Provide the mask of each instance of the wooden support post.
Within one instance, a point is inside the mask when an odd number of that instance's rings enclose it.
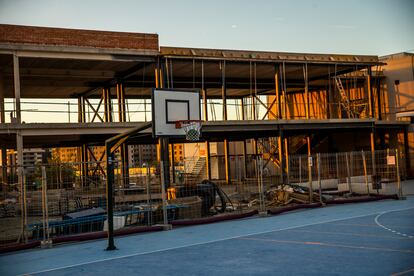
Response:
[[[309,157],[311,154],[311,138],[309,134],[306,138],[307,142],[307,151]]]
[[[230,173],[230,162],[229,145],[229,141],[226,139],[224,139],[224,145],[225,169],[225,176],[226,182],[227,184],[231,184]]]

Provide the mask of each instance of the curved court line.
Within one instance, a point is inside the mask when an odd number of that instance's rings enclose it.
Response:
[[[401,211],[403,210],[390,210],[392,211],[388,211],[382,212],[376,216],[374,220],[376,224],[380,227],[384,229],[392,232],[393,233],[404,237],[407,238],[413,239],[414,237],[414,236],[408,235],[404,233],[401,233],[397,231],[387,227],[383,225],[379,222],[379,219],[382,215],[393,212]],[[412,208],[407,208],[406,210],[410,209],[414,209],[414,207],[410,207]]]
[[[309,226],[338,221],[348,220],[349,219],[365,217],[374,215],[379,213],[375,212],[373,213],[349,217],[338,219],[328,220],[311,223],[295,226],[277,229],[265,231],[258,232],[245,235],[241,235],[219,239],[202,242],[185,245],[155,250],[124,255],[115,257],[107,258],[70,265],[54,268],[33,272],[29,272],[18,275],[19,276],[31,275],[49,272],[81,266],[86,265],[115,260],[137,256],[144,255],[161,252],[201,245],[207,244],[229,240],[246,237],[263,234],[282,231],[287,230]],[[414,207],[410,207],[408,208],[404,208],[387,211],[387,212],[402,211],[406,210],[413,209]]]
[[[413,272],[414,272],[414,268],[404,271],[391,274],[391,276],[397,276],[407,274]]]

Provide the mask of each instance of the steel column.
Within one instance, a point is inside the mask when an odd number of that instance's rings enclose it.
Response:
[[[104,102],[104,115],[105,122],[112,122],[112,108],[111,95],[110,88],[108,87],[106,87],[102,90]]]
[[[113,210],[114,200],[113,192],[114,176],[114,165],[113,163],[115,158],[113,153],[111,151],[111,145],[106,142],[105,146],[106,156],[107,171],[106,172],[107,177],[106,186],[107,209],[108,231],[107,230],[108,235],[108,245],[106,249],[108,251],[116,249],[114,242]]]
[[[80,123],[84,123],[86,122],[85,111],[85,101],[83,96],[79,97],[78,98],[78,122]]]
[[[289,137],[285,137],[284,139],[284,143],[285,149],[284,148],[285,158],[285,167],[286,179],[288,183],[289,181],[289,149]]]
[[[159,137],[160,151],[160,162],[163,166],[163,178],[165,181],[164,185],[165,189],[168,189],[170,185],[170,175],[169,148],[169,139],[166,137],[161,137],[160,139]]]
[[[204,142],[206,143],[206,176],[208,180],[211,180],[211,166],[210,159],[211,155],[210,150],[210,142],[208,141]]]
[[[303,67],[304,76],[305,88],[305,111],[306,119],[309,119],[310,117],[310,112],[309,99],[308,82],[308,71],[307,64],[304,64]]]
[[[16,123],[20,124],[21,122],[21,111],[20,92],[20,81],[19,62],[19,58],[15,53],[13,56],[13,65],[14,85],[14,89],[15,105],[16,119]]]
[[[374,112],[373,107],[374,107],[373,103],[372,86],[371,80],[372,74],[372,72],[371,67],[368,67],[367,70],[367,90],[368,96],[369,112],[370,118],[374,118]]]
[[[176,183],[176,179],[175,164],[175,153],[174,146],[176,146],[172,143],[170,144],[171,148],[171,169],[172,179],[172,183]]]
[[[311,137],[309,136],[306,137],[307,143],[307,152],[308,156],[311,155]]]
[[[227,119],[227,105],[226,84],[226,79],[225,81],[226,75],[225,77],[226,71],[226,61],[221,61],[220,64],[222,75],[222,92],[223,110],[223,120],[226,121]]]
[[[380,78],[377,73],[377,95],[378,115],[378,120],[382,120],[382,115],[381,98],[381,78]]]
[[[404,137],[404,151],[406,166],[406,171],[409,176],[411,176],[412,175],[411,170],[411,158],[410,154],[409,145],[408,132],[407,127],[404,127],[403,135]]]
[[[88,184],[88,180],[87,180],[89,168],[88,159],[88,145],[86,144],[82,144],[81,149],[81,174],[82,180],[81,182],[83,187],[87,185]]]
[[[207,121],[208,121],[208,113],[207,96],[207,88],[205,88],[204,79],[204,62],[203,60],[201,64],[202,68],[202,84],[201,86],[202,90],[203,104],[203,108],[204,120]]]
[[[229,152],[229,143],[227,139],[224,139],[224,145],[225,169],[225,175],[226,183],[229,184],[231,183],[230,174],[230,162],[229,157],[230,159]]]
[[[286,182],[286,178],[285,169],[286,163],[285,152],[286,148],[284,144],[285,142],[284,133],[283,129],[279,129],[278,143],[279,145],[279,158],[281,158],[280,162],[281,172],[281,180],[282,184],[285,184]]]
[[[128,187],[129,185],[129,178],[128,149],[128,145],[124,143],[120,146],[121,165],[122,183],[123,187]],[[124,87],[122,83],[118,83],[117,85],[116,83],[116,91],[118,103],[118,110],[119,122],[125,122],[126,120],[125,98],[125,91]]]
[[[275,119],[282,119],[281,108],[281,101],[280,88],[280,84],[279,80],[280,76],[280,68],[279,64],[276,64],[274,69],[275,69],[274,75],[275,89],[275,95],[277,99],[277,118]]]
[[[5,123],[5,113],[4,94],[5,94],[4,81],[2,73],[0,73],[0,123]],[[2,179],[3,183],[7,183],[7,149],[5,145],[2,145],[1,149],[0,147],[1,153],[2,175]]]

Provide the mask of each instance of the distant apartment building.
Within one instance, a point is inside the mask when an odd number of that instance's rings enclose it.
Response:
[[[66,148],[54,148],[52,151],[52,157],[57,160],[58,160],[63,163],[72,163],[79,162],[78,157],[78,153],[79,149],[76,147],[68,147]]]
[[[148,144],[146,145],[133,145],[129,146],[129,165],[133,167],[138,167],[142,166],[143,163],[150,163],[157,160],[157,145]]]
[[[26,171],[34,171],[37,165],[42,164],[44,161],[46,157],[47,153],[44,149],[38,148],[33,148],[29,149],[24,149],[23,152],[23,167],[24,167]],[[7,165],[12,167],[17,165],[17,161],[17,151],[16,151],[12,149],[7,151]]]
[[[408,152],[406,152],[406,156],[409,160],[410,169],[407,168],[413,175],[414,171],[414,53],[403,52],[385,56],[378,58],[383,62],[387,64],[382,67],[382,71],[385,78],[382,84],[384,93],[383,101],[381,105],[384,120],[409,120],[411,123],[403,135],[407,137],[397,137],[400,145],[405,138],[408,142]],[[391,139],[391,137],[387,137],[386,138]]]

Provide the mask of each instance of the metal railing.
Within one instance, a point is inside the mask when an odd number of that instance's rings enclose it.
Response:
[[[281,102],[281,114],[278,113],[275,103],[272,107],[272,102],[267,96],[262,96],[262,102],[253,104],[251,100],[245,100],[243,106],[241,100],[228,99],[226,103],[228,120],[270,120],[281,118],[290,120],[301,119],[345,119],[349,118],[358,119],[364,119],[370,117],[368,105],[367,101],[355,100],[350,100],[350,105],[349,110],[345,110],[341,103],[311,102],[308,104],[301,101],[288,101],[285,105]],[[79,122],[79,106],[75,99],[66,100],[54,99],[47,100],[41,99],[23,99],[21,102],[21,116],[22,122],[29,123],[50,123],[54,122],[67,123],[75,123]],[[126,104],[125,109],[126,114],[125,118],[126,122],[142,122],[151,121],[151,100],[139,99],[129,99]],[[88,103],[84,105],[84,112],[83,117],[85,122],[105,122],[105,104],[96,99],[91,99]],[[219,121],[223,120],[223,101],[216,99],[209,99],[207,102],[207,116],[209,121]],[[409,107],[395,107],[383,106],[379,115],[377,109],[374,113],[376,119],[380,115],[383,120],[407,120],[410,118],[396,118],[396,112],[406,111]],[[5,120],[6,123],[14,122],[16,117],[16,111],[14,99],[6,99],[4,104]],[[111,119],[112,122],[121,122],[117,104],[114,99],[110,107]]]

